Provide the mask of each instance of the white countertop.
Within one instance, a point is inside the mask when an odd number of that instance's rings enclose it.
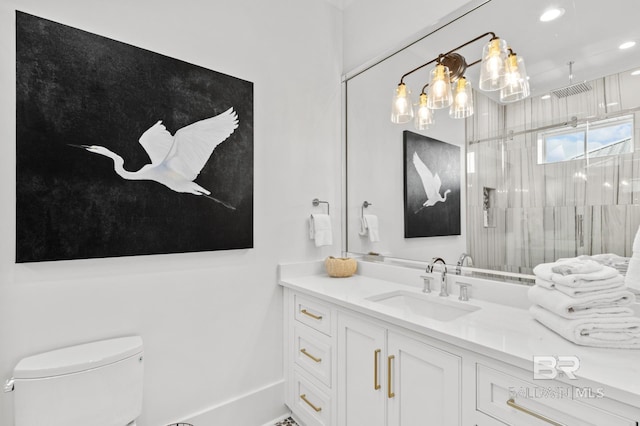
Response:
[[[580,380],[557,379],[569,385],[586,386],[591,382],[603,388],[606,396],[640,408],[640,351],[631,349],[609,349],[580,346],[566,340],[534,320],[526,309],[522,309],[522,299],[517,304],[519,308],[472,298],[466,303],[476,305],[481,309],[446,322],[428,318],[368,300],[372,296],[399,290],[414,292],[426,297],[439,298],[437,290],[427,295],[421,292],[419,275],[421,271],[413,271],[408,274],[417,274],[417,285],[408,285],[388,280],[370,276],[357,275],[347,278],[330,278],[315,264],[280,265],[279,283],[283,286],[297,291],[370,316],[499,360],[532,371],[534,355],[577,356],[581,364],[575,374]],[[457,301],[457,297],[451,294],[450,299]]]

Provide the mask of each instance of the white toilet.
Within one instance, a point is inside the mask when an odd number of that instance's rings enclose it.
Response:
[[[15,426],[134,426],[141,412],[143,391],[143,343],[139,335],[95,342],[51,351],[22,359],[14,369],[14,377],[7,383],[6,390],[14,391]]]

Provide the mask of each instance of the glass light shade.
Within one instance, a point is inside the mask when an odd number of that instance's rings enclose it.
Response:
[[[454,97],[453,102],[450,108],[449,114],[451,118],[465,118],[473,115],[474,110],[473,103],[473,94],[471,84],[463,77],[458,79],[453,97]]]
[[[513,54],[507,58],[506,65],[506,71],[505,76],[506,86],[501,89],[500,94],[500,100],[507,103],[521,100],[527,98],[530,94],[530,89],[523,58]]]
[[[449,107],[453,101],[449,76],[449,68],[441,64],[438,64],[431,72],[431,77],[428,94],[427,105],[430,109],[439,109]]]
[[[484,45],[481,66],[479,88],[485,91],[493,91],[501,89],[506,83],[504,78],[505,74],[505,63],[507,56],[507,45],[505,41],[499,38],[495,38]]]
[[[396,87],[392,100],[391,122],[397,124],[401,124],[409,122],[414,116],[412,103],[409,90],[403,82]]]
[[[427,105],[428,99],[426,94],[422,93],[420,96],[420,98],[417,112],[415,116],[414,125],[417,130],[424,130],[428,129],[433,122],[433,112]]]

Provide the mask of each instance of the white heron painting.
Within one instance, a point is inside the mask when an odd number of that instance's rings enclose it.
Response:
[[[138,141],[150,157],[151,163],[146,165],[134,172],[123,169],[124,161],[121,156],[102,146],[92,145],[69,145],[113,159],[115,173],[127,180],[146,180],[155,181],[178,193],[187,193],[208,198],[221,204],[230,209],[235,210],[233,206],[210,195],[210,191],[195,183],[194,179],[198,176],[216,147],[227,139],[238,126],[237,114],[231,108],[217,116],[202,120],[180,129],[172,136],[160,120],[142,134]]]
[[[433,206],[439,202],[447,202],[447,195],[452,191],[448,188],[444,193],[443,197],[440,192],[442,184],[441,178],[439,177],[438,173],[434,173],[425,165],[416,152],[413,153],[413,164],[421,180],[425,192],[426,200],[420,208],[413,213],[416,214],[420,212],[423,208]]]
[[[460,235],[460,178],[461,174],[460,163],[460,147],[450,144],[416,133],[405,131],[403,135],[404,141],[405,238],[456,235]]]
[[[242,249],[253,248],[253,153],[253,83],[248,81],[29,14],[16,11],[16,262],[29,262]]]

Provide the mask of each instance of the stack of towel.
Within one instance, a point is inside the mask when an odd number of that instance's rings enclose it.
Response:
[[[625,284],[630,290],[640,294],[640,226],[634,240],[632,247],[632,257],[630,258],[625,278]]]
[[[603,265],[593,260],[577,259],[565,259],[552,263],[541,264],[535,267],[536,283],[528,292],[529,300],[535,304],[529,309],[534,318],[547,327],[569,340],[579,345],[615,348],[640,348],[640,318],[635,317],[630,305],[635,302],[635,295],[625,288],[623,276],[614,268]]]

